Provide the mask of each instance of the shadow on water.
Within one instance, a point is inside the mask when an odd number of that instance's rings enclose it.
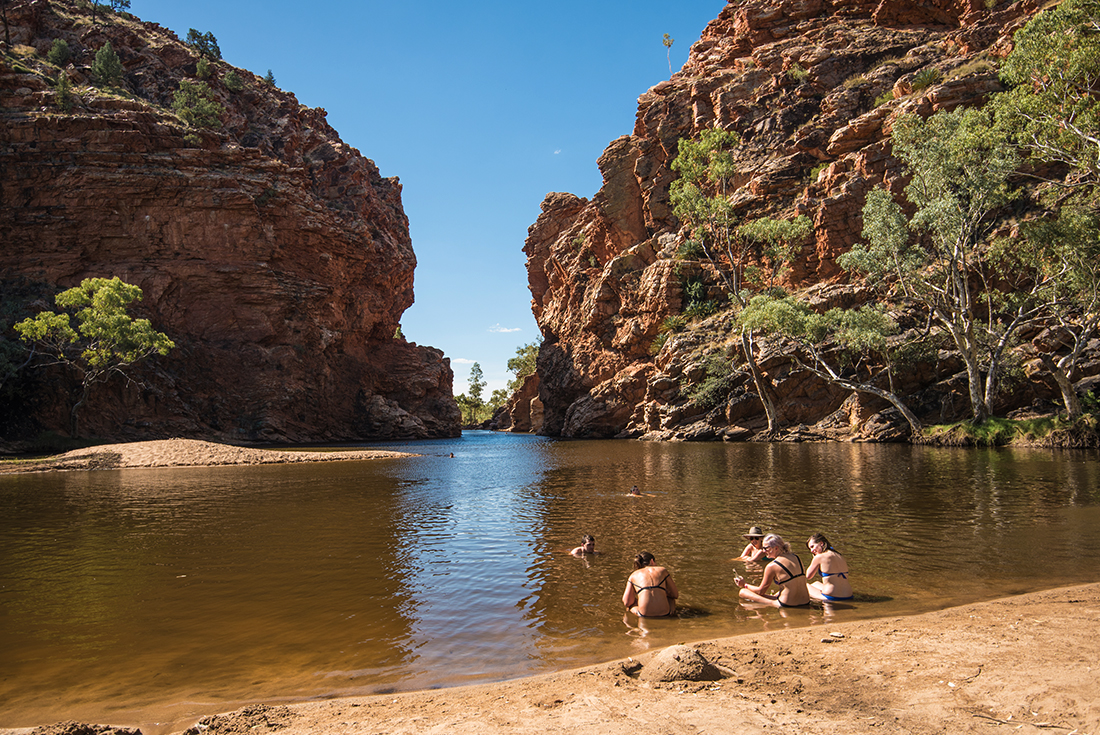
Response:
[[[62,719],[142,723],[147,735],[168,731],[169,724],[255,700],[291,700],[491,681],[625,657],[644,649],[735,634],[921,612],[1017,592],[1095,580],[1095,573],[1077,560],[1100,556],[1100,467],[1095,454],[863,445],[667,444],[620,441],[557,441],[531,436],[468,432],[460,438],[379,446],[422,455],[405,459],[301,465],[110,471],[0,476],[0,672],[0,727],[25,727]],[[824,532],[849,562],[856,598],[805,610],[753,609],[741,605],[731,580],[739,573],[758,580],[763,568],[734,561],[745,544],[740,535],[752,524],[783,535],[797,550],[813,532]],[[676,618],[630,622],[620,601],[633,556],[645,548],[673,572],[681,594]],[[599,554],[576,558],[567,553],[586,533],[596,536]],[[625,497],[634,484],[643,496]]]

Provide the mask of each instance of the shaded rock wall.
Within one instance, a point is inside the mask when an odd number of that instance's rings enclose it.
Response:
[[[117,17],[93,26],[87,13],[66,1],[29,0],[8,9],[14,43],[38,50],[0,68],[0,275],[9,293],[31,291],[41,295],[38,308],[53,308],[52,294],[90,277],[116,275],[143,288],[145,297],[137,310],[179,345],[165,358],[155,358],[135,373],[135,383],[115,382],[98,391],[82,414],[84,430],[103,437],[214,436],[228,439],[298,442],[457,435],[461,416],[452,397],[452,371],[442,352],[393,338],[402,314],[413,302],[414,255],[397,179],[382,177],[374,163],[340,140],[320,109],[311,109],[250,73],[218,63],[209,84],[225,110],[218,130],[189,130],[170,109],[180,79],[196,79],[197,56],[171,33],[155,24]],[[25,370],[18,400],[8,395],[6,434],[66,427],[66,375]],[[95,51],[109,38],[124,65],[124,89],[114,94],[86,86]],[[61,72],[42,61],[54,38],[64,38],[75,53],[73,63]],[[76,95],[71,112],[63,112],[47,77],[68,74]],[[231,69],[245,82],[245,89],[233,93],[224,84]]]
[[[716,125],[741,135],[732,200],[742,220],[805,215],[813,220],[814,236],[797,255],[784,285],[798,290],[816,287],[810,296],[824,306],[862,304],[870,295],[858,286],[845,286],[835,259],[860,239],[866,191],[882,182],[898,191],[902,185],[899,162],[891,156],[889,133],[896,116],[978,104],[999,87],[994,64],[1011,50],[1011,35],[1039,10],[1034,0],[988,6],[981,0],[744,0],[729,3],[693,46],[683,70],[641,95],[634,130],[611,143],[599,161],[604,185],[591,200],[564,193],[548,194],[524,244],[533,312],[544,338],[538,361],[544,434],[567,436],[649,436],[686,439],[747,438],[765,425],[764,411],[745,371],[731,379],[729,400],[711,409],[688,402],[684,393],[705,378],[705,359],[716,354],[744,362],[727,316],[712,318],[668,339],[656,354],[650,354],[665,319],[683,308],[683,283],[701,277],[711,285],[713,298],[723,298],[710,262],[677,259],[676,251],[686,238],[670,208],[669,191],[679,141]],[[870,425],[879,438],[894,438],[896,420],[878,417],[884,403],[857,399],[795,368],[782,342],[764,339],[761,362],[777,389],[783,421],[789,426],[815,425],[818,435],[854,436]],[[960,386],[958,361],[945,352],[938,361],[900,378],[917,406],[929,419],[948,420],[966,415],[965,382]],[[1002,410],[1054,398],[1051,382],[1031,370],[1029,385],[1011,389]],[[939,82],[914,92],[914,80],[922,70],[936,70]]]

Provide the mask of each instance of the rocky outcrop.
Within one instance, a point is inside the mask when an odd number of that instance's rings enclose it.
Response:
[[[97,391],[80,416],[89,434],[120,439],[197,436],[246,441],[306,442],[452,436],[460,431],[449,362],[438,350],[409,343],[396,334],[402,314],[413,302],[414,255],[397,179],[382,177],[374,163],[340,140],[321,109],[311,109],[252,74],[217,61],[206,81],[223,110],[220,128],[188,128],[171,108],[180,80],[198,81],[198,56],[168,30],[126,15],[93,24],[87,9],[66,0],[26,0],[9,4],[7,12],[15,51],[0,67],[0,270],[9,314],[19,317],[15,295],[38,294],[39,302],[24,312],[53,307],[52,294],[90,277],[116,275],[145,291],[138,312],[175,341],[178,348],[136,370],[132,383],[114,382]],[[68,398],[59,385],[65,375],[24,369],[19,390],[8,394],[2,418],[5,435],[65,427]],[[107,92],[88,85],[94,53],[109,40],[125,68],[121,90]],[[66,41],[75,56],[63,70],[43,59],[58,37]],[[72,107],[66,111],[52,81],[65,74],[72,88]],[[244,83],[234,92],[231,73]]]
[[[591,200],[560,193],[548,194],[524,246],[534,315],[544,337],[537,364],[544,415],[542,433],[560,436],[745,439],[765,426],[765,418],[725,315],[696,323],[681,334],[666,321],[684,308],[684,285],[694,279],[710,284],[712,298],[723,299],[710,263],[676,257],[686,237],[672,211],[668,193],[679,142],[715,125],[739,133],[742,143],[736,154],[732,201],[741,220],[807,215],[815,232],[794,260],[784,285],[799,290],[815,287],[809,298],[851,306],[867,301],[868,293],[846,285],[835,260],[861,238],[865,193],[875,185],[902,186],[899,162],[890,155],[889,132],[897,116],[976,104],[1000,88],[994,64],[1011,50],[1011,35],[1039,10],[1035,0],[993,4],[971,0],[743,0],[729,3],[694,45],[682,70],[640,96],[634,132],[612,142],[599,161],[604,186]],[[784,423],[814,437],[898,438],[899,418],[876,400],[856,398],[795,367],[788,345],[765,338],[759,360],[775,386]],[[901,378],[925,415],[940,420],[966,415],[955,357],[945,352],[940,360]],[[712,409],[685,397],[706,378],[707,359],[715,354],[742,367],[724,386],[729,399]],[[1053,399],[1051,381],[1036,375],[1026,388],[1017,388],[1004,409]]]

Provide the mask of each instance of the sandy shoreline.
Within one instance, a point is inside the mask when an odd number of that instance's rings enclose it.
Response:
[[[75,450],[54,457],[0,464],[0,473],[168,467],[185,467],[300,463],[382,459],[415,456],[400,452],[364,449],[360,450],[320,451],[276,450],[242,447],[197,440],[177,438],[173,439],[102,445]]]
[[[1080,735],[1100,733],[1100,583],[1050,590],[923,614],[765,632],[691,644],[722,676],[716,681],[651,681],[661,650],[629,659],[507,682],[411,693],[387,694],[286,705],[255,705],[227,714],[204,718],[196,731],[208,734],[280,732],[284,735],[406,733],[507,733],[517,735],[569,733],[590,729],[603,735],[636,735],[640,732],[668,733],[782,732],[833,735],[840,733],[982,733],[1039,732]],[[60,723],[34,729],[0,730],[0,734],[52,735],[103,732]]]

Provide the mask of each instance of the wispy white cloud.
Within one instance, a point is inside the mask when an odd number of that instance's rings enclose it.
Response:
[[[554,151],[554,155],[559,155],[562,153],[562,149],[557,149]]]
[[[522,331],[522,328],[507,328],[502,326],[498,323],[489,328],[487,331],[495,333],[510,333]]]
[[[470,359],[462,358],[451,358],[451,363],[464,364],[472,364],[476,361]]]

